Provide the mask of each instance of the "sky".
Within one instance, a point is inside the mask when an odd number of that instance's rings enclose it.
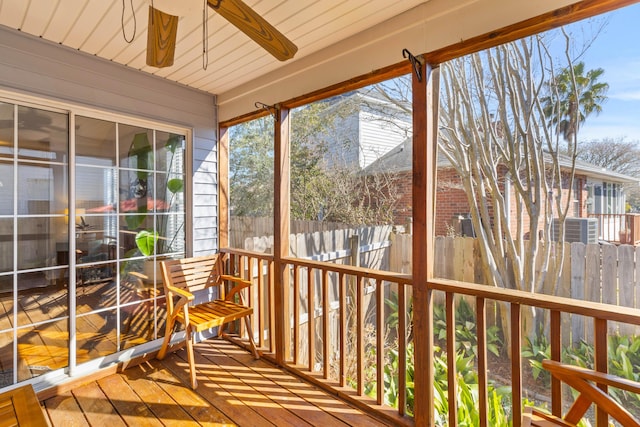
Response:
[[[608,138],[616,139],[623,138],[627,141],[640,141],[640,3],[604,15],[605,27],[588,50],[583,58],[587,70],[595,68],[602,68],[606,71],[600,80],[609,84],[608,99],[603,105],[603,112],[598,116],[589,116],[578,134],[579,141]],[[594,24],[577,23],[572,26],[580,25],[588,32],[593,28]]]

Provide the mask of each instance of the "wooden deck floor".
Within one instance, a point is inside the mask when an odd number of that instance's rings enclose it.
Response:
[[[163,361],[153,360],[76,388],[64,394],[43,401],[44,410],[52,426],[176,426],[225,426],[229,425],[248,426],[383,426],[384,424],[359,410],[262,360],[255,361],[249,353],[225,341],[215,339],[196,345],[196,358],[199,387],[195,392],[188,385],[188,366],[185,361],[186,353],[183,349],[168,355]]]

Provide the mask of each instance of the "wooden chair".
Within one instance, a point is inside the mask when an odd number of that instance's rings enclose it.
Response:
[[[252,335],[252,330],[249,316],[253,313],[253,309],[245,305],[242,296],[242,290],[249,287],[252,283],[237,277],[223,274],[221,258],[217,255],[163,261],[160,263],[163,279],[167,309],[167,320],[165,336],[157,358],[161,360],[165,356],[175,323],[184,325],[192,389],[197,387],[193,347],[196,333],[215,327],[219,327],[218,334],[222,335],[223,328],[227,323],[244,318],[251,349],[255,359],[259,357]],[[218,286],[218,299],[196,303],[194,292],[208,288],[213,286]],[[236,284],[229,292],[225,293],[224,282],[230,282]]]
[[[640,423],[622,406],[608,394],[599,388],[597,384],[609,386],[635,393],[640,393],[640,383],[615,376],[587,369],[550,360],[544,360],[542,364],[553,376],[576,390],[579,394],[575,401],[563,418],[559,418],[542,412],[534,408],[529,407],[525,409],[522,426],[575,426],[582,418],[588,409],[593,404],[626,427],[640,427]]]

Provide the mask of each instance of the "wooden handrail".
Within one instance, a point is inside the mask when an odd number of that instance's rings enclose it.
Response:
[[[491,287],[484,285],[473,284],[445,279],[430,279],[428,285],[431,289],[484,298],[502,302],[518,304],[555,311],[560,311],[566,313],[582,315],[588,317],[620,322],[636,325],[640,325],[640,309],[580,300],[579,305],[576,300],[570,298],[541,294],[537,294],[524,291]]]
[[[369,269],[355,266],[335,264],[285,256],[283,263],[290,271],[291,284],[294,295],[290,313],[274,313],[266,299],[253,309],[261,310],[271,318],[276,315],[283,315],[287,319],[300,319],[306,316],[305,324],[294,321],[292,325],[291,343],[293,351],[290,359],[285,361],[286,367],[317,385],[339,394],[366,410],[375,412],[396,424],[411,424],[411,419],[406,417],[406,401],[407,382],[403,374],[408,366],[406,358],[408,334],[412,327],[407,318],[408,305],[405,298],[410,298],[413,287],[421,284],[414,283],[411,275]],[[617,322],[640,326],[640,310],[631,308],[514,290],[498,288],[446,279],[431,279],[423,286],[432,291],[441,291],[447,298],[446,308],[448,323],[454,322],[453,311],[459,295],[475,298],[478,332],[486,329],[486,308],[488,302],[504,303],[509,307],[511,315],[512,362],[511,367],[513,400],[522,399],[522,361],[520,355],[520,316],[524,306],[549,311],[550,317],[549,332],[552,359],[560,360],[562,341],[562,315],[575,314],[594,321],[594,350],[597,356],[596,371],[607,372],[607,336],[609,322]],[[375,331],[386,329],[381,317],[390,315],[379,307],[385,297],[382,291],[384,286],[397,286],[398,344],[399,361],[398,406],[395,410],[384,406],[384,384],[377,389],[373,400],[365,395],[365,345],[363,341],[366,329],[363,321],[365,302],[372,298],[375,303]],[[265,278],[265,292],[273,288],[273,275],[269,272],[274,258],[269,254],[233,249],[222,249],[235,266],[245,265],[238,273],[251,282]],[[478,379],[480,426],[488,426],[488,401],[487,348],[486,333],[477,335],[478,351]],[[562,406],[562,395],[559,380],[551,378],[552,413],[559,413]],[[376,354],[373,380],[380,385],[382,381],[385,360]],[[259,327],[258,333],[274,350],[271,324]],[[357,365],[348,378],[346,373],[347,341],[354,345],[349,351]],[[339,363],[328,363],[332,353],[328,343],[332,338],[336,343]],[[455,334],[453,328],[447,332],[449,355],[453,356]],[[455,382],[455,357],[448,357],[449,380]],[[514,426],[520,426],[522,410],[519,405],[513,408]],[[449,411],[456,411],[455,393],[452,389],[449,401]],[[372,343],[379,348],[384,345],[381,335],[376,335]],[[329,320],[333,309],[340,320],[334,323]],[[429,364],[433,362],[434,354],[420,355],[414,357],[426,357]],[[420,325],[414,325],[413,334],[419,333]],[[337,294],[330,296],[330,289],[335,286]],[[456,417],[454,412],[448,420],[455,423]],[[353,315],[350,328],[346,318]],[[256,277],[255,263],[260,266]],[[330,309],[329,301],[337,306]],[[432,391],[433,385],[425,388]]]
[[[381,280],[405,283],[407,284],[413,281],[411,275],[395,273],[355,266],[328,263],[326,262],[289,257],[283,259],[289,264],[301,267],[313,268],[322,271],[329,271],[357,276],[364,276],[376,280]]]

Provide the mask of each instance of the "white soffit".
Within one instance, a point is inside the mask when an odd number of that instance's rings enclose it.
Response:
[[[534,2],[522,0],[431,0],[339,42],[250,81],[218,95],[219,121],[225,121],[254,110],[256,101],[270,105],[327,87],[393,64],[403,61],[402,52],[404,48],[415,54],[426,53],[531,18],[576,2],[575,0],[539,0]]]
[[[576,0],[253,0],[243,0],[300,48],[294,58],[285,62],[278,61],[214,11],[208,10],[208,68],[203,70],[202,45],[202,0],[156,0],[158,6],[164,1],[191,3],[191,11],[180,17],[174,66],[166,68],[156,68],[145,65],[149,0],[0,0],[0,25],[21,33],[44,39],[81,53],[95,56],[218,96],[220,119],[225,120],[254,111],[256,101],[271,104],[296,97],[402,61],[402,49],[406,48],[415,54],[425,53],[544,13],[576,2]],[[136,32],[131,44],[124,40],[123,31],[129,37],[133,35],[134,17]]]

